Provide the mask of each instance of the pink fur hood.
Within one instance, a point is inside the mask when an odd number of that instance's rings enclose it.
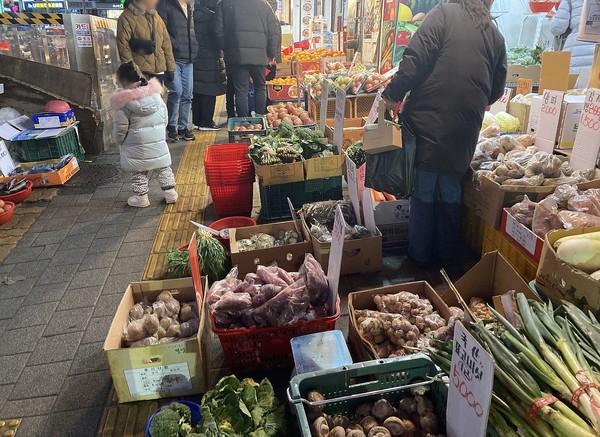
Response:
[[[121,109],[130,102],[141,99],[154,94],[160,94],[162,90],[162,86],[158,79],[154,78],[149,81],[148,86],[141,86],[134,89],[125,89],[115,92],[111,97],[110,101],[111,107],[115,110]]]

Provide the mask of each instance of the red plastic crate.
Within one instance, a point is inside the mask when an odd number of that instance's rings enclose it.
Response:
[[[210,186],[211,196],[216,213],[221,217],[234,216],[248,216],[252,213],[253,199],[253,181],[234,185],[218,185]]]
[[[253,164],[247,156],[248,152],[248,143],[238,143],[236,144],[230,144],[212,145],[207,148],[204,155],[206,181],[208,186],[223,185],[234,185],[253,182],[255,176]]]
[[[234,373],[245,373],[280,368],[290,368],[294,365],[290,339],[303,335],[334,330],[336,322],[340,315],[340,301],[338,297],[335,314],[329,317],[308,321],[302,321],[291,326],[260,328],[256,327],[237,329],[220,329],[216,327],[214,317],[210,313],[211,326],[213,331],[219,338],[227,364]]]

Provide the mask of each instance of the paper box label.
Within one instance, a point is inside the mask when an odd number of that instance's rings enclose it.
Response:
[[[490,112],[495,115],[500,112],[506,112],[511,98],[513,90],[510,88],[506,87],[503,94],[491,107]]]
[[[338,153],[341,153],[343,138],[344,119],[345,113],[345,109],[346,93],[344,89],[338,88],[336,91],[336,101],[335,110],[334,127],[334,131],[333,144],[336,146]]]
[[[165,393],[185,391],[193,389],[188,364],[184,362],[175,364],[137,369],[129,369],[124,371],[125,376],[131,397],[135,397],[151,395],[158,393]]]
[[[572,167],[576,170],[587,170],[595,167],[600,149],[600,89],[590,88],[587,92],[576,136],[570,161]]]
[[[537,240],[538,242],[537,236],[530,230],[517,221],[511,214],[507,214],[506,229],[507,234],[509,235],[520,245],[528,252],[532,255],[535,255]]]
[[[554,148],[564,95],[563,91],[545,90],[543,94],[542,101],[536,135],[536,146],[540,150],[548,153],[552,153]]]
[[[530,94],[532,91],[532,79],[520,78],[517,81],[516,92],[517,96],[518,94],[525,95]]]

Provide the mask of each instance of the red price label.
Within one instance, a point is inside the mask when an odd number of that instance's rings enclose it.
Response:
[[[475,397],[472,391],[469,390],[467,383],[462,377],[463,375],[459,371],[456,362],[453,367],[452,383],[458,390],[461,395],[467,402],[470,407],[474,410],[477,417],[483,416],[484,412],[483,408],[480,403],[476,401]]]
[[[556,115],[557,113],[557,108],[554,106],[550,106],[546,104],[542,104],[541,112],[547,114],[552,115]]]

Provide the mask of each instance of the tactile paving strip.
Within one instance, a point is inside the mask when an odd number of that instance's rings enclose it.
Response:
[[[0,420],[0,437],[10,437],[15,436],[18,428],[21,423],[22,419],[9,419],[5,420]]]

